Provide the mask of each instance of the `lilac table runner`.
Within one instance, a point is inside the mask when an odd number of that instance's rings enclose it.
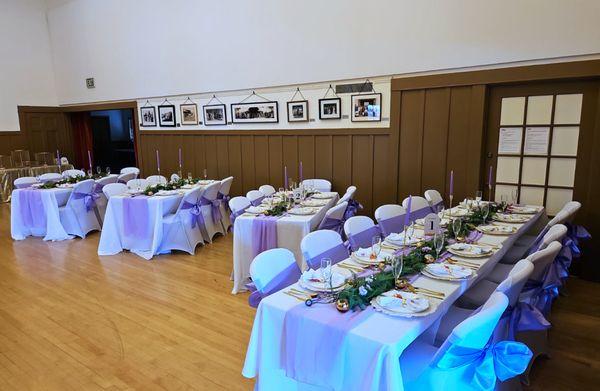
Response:
[[[149,216],[148,196],[138,196],[136,197],[127,197],[123,198],[123,231],[124,239],[137,243],[136,247],[141,247],[140,243],[146,244],[151,241],[148,218]]]
[[[253,241],[252,243],[253,257],[267,250],[277,247],[277,220],[280,218],[273,216],[266,216],[262,215],[254,218],[252,225],[252,235]]]
[[[43,204],[41,190],[33,189],[24,189],[19,192],[19,205],[22,221],[25,227],[32,230],[46,230],[46,216]]]

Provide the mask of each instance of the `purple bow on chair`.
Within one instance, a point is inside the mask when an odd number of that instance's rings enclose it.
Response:
[[[217,195],[217,199],[219,199],[224,204],[227,211],[231,212],[230,208],[229,207],[229,202],[231,198],[229,195],[224,195],[223,193],[219,192]]]
[[[192,215],[191,228],[197,228],[202,230],[205,229],[205,225],[204,218],[202,214],[201,209],[202,203],[199,199],[197,203],[191,203],[187,201],[183,201],[181,209],[184,210],[190,210],[190,214]]]
[[[221,200],[217,198],[213,200],[209,200],[204,197],[201,198],[202,205],[211,205],[211,215],[214,223],[216,224],[220,222],[222,218],[221,212],[220,209]]]
[[[259,206],[262,202],[264,200],[265,196],[262,196],[258,198],[251,201],[250,201],[252,206]]]
[[[347,200],[348,204],[346,210],[344,213],[344,217],[343,220],[345,221],[352,217],[357,213],[359,209],[363,209],[363,206],[357,201],[353,199]]]
[[[527,331],[538,331],[545,330],[551,327],[551,325],[540,311],[540,310],[526,302],[517,302],[514,307],[509,306],[501,317],[505,318],[508,316],[509,320],[508,338],[511,340],[515,340],[516,333]]]
[[[312,269],[316,269],[320,268],[321,263],[321,259],[326,258],[330,258],[333,265],[349,257],[348,251],[346,247],[342,242],[332,248],[312,257],[307,256],[306,254],[304,255],[308,266]]]
[[[538,309],[546,318],[549,315],[552,303],[559,293],[558,290],[562,284],[560,280],[553,271],[552,265],[550,265],[541,281],[528,280],[523,288],[523,292],[531,292],[532,301],[532,305]]]
[[[84,203],[86,208],[87,213],[96,207],[96,200],[100,197],[98,193],[97,193],[93,191],[91,193],[75,192],[73,192],[73,195],[74,199],[84,199]]]
[[[342,237],[343,233],[343,223],[342,219],[339,219],[331,217],[326,216],[319,225],[318,230],[332,230],[338,232]]]
[[[293,284],[299,280],[301,274],[298,265],[295,263],[291,263],[290,265],[279,273],[260,290],[257,288],[255,283],[249,283],[245,285],[246,287],[251,293],[248,300],[250,306],[256,308],[262,299],[272,294]]]
[[[246,213],[245,212],[247,208],[244,208],[230,214],[230,220],[232,227],[234,224],[235,219],[244,213]]]
[[[381,231],[383,235],[387,237],[389,234],[402,232],[404,229],[404,225],[405,213],[400,215],[394,216],[386,219],[382,219],[378,224]]]
[[[581,240],[587,240],[591,239],[591,236],[587,230],[582,226],[569,223],[564,223],[567,227],[567,237],[571,240],[570,245],[572,257],[576,258],[580,257],[581,253],[579,246]]]

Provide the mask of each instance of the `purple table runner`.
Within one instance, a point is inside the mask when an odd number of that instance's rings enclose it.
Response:
[[[21,216],[24,226],[31,230],[32,229],[36,229],[46,230],[46,214],[44,209],[41,190],[33,189],[23,189],[19,191],[19,207]]]
[[[136,197],[127,197],[123,198],[123,232],[124,238],[137,244],[145,243],[152,239],[149,235],[149,215],[148,196],[138,196]]]
[[[277,221],[280,217],[260,215],[254,218],[252,222],[252,242],[253,258],[257,255],[267,250],[277,247]]]

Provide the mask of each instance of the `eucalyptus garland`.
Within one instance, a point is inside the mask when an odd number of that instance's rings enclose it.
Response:
[[[287,212],[288,208],[287,207],[287,202],[285,201],[281,201],[276,204],[270,209],[264,212],[265,215],[270,216],[278,216],[282,215]]]
[[[74,184],[82,181],[88,179],[92,179],[91,177],[85,176],[69,176],[69,177],[56,181],[50,181],[46,182],[40,186],[39,187],[39,188],[44,189],[50,189],[58,187],[59,185],[68,184]]]
[[[449,223],[447,227],[447,235],[452,238],[468,236],[478,226],[486,223],[494,218],[495,214],[506,209],[506,205],[494,203],[488,203],[489,211],[487,217],[485,215],[484,206],[477,206],[471,209],[469,216],[457,218],[461,220],[461,226],[459,232],[455,234],[453,224]]]

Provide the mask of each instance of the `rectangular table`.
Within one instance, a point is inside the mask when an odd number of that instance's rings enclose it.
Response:
[[[333,364],[337,366],[334,372],[344,374],[335,381],[345,390],[403,390],[402,376],[399,359],[403,351],[416,339],[428,330],[426,337],[434,338],[439,321],[449,308],[470,286],[490,272],[517,239],[531,228],[545,211],[541,210],[524,224],[514,224],[519,230],[509,237],[503,236],[485,235],[478,241],[490,244],[502,244],[501,248],[490,257],[480,258],[467,258],[471,262],[476,262],[481,265],[477,272],[477,277],[459,282],[445,281],[430,278],[420,274],[413,282],[414,286],[427,288],[445,293],[445,300],[429,299],[438,305],[432,313],[424,317],[402,318],[388,316],[375,311],[367,318],[347,332],[340,347],[347,354]],[[299,382],[286,376],[281,364],[284,355],[282,343],[285,339],[284,320],[287,312],[297,306],[304,304],[280,291],[262,300],[256,314],[242,374],[249,378],[257,377],[257,390],[283,389],[288,390],[300,390],[305,389],[316,390],[321,388]],[[335,271],[350,276],[350,271],[334,266]],[[343,262],[354,263],[349,259]],[[293,287],[300,288],[297,282]],[[315,360],[313,356],[306,360]]]
[[[66,165],[50,165],[26,167],[14,168],[4,168],[0,169],[0,202],[9,202],[11,198],[11,194],[13,189],[14,180],[21,177],[31,176],[36,177],[46,173],[59,173],[69,169],[73,169],[73,165],[70,164]]]
[[[333,196],[325,206],[322,206],[316,214],[304,216],[292,215],[288,215],[281,218],[277,221],[277,247],[288,249],[293,252],[298,263],[303,271],[306,264],[300,249],[300,242],[307,234],[316,229],[323,218],[327,210],[336,205],[339,198],[338,193],[332,193]],[[250,264],[254,258],[252,244],[254,240],[252,227],[255,216],[248,214],[244,214],[235,219],[234,230],[233,269],[234,286],[231,293],[236,294],[247,289],[243,286],[248,282]]]

